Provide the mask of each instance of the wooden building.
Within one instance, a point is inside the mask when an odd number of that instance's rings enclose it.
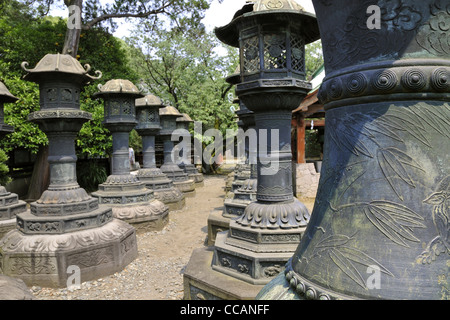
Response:
[[[323,64],[313,75],[311,81],[313,88],[303,100],[299,106],[292,113],[291,141],[292,155],[293,153],[294,179],[295,182],[294,191],[297,197],[305,197],[310,198],[315,196],[320,175],[320,171],[323,147],[323,140],[325,125],[325,112],[317,97],[319,88],[325,75]],[[318,138],[316,142],[316,154],[308,153],[306,141],[307,134],[307,130],[312,130],[315,129],[315,133]],[[317,152],[317,148],[321,149]]]

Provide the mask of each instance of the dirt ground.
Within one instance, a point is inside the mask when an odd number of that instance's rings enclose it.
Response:
[[[224,189],[227,175],[205,175],[204,186],[196,188],[195,197],[187,197],[184,209],[169,212],[169,223],[160,231],[153,231],[137,235],[139,256],[122,271],[103,278],[82,283],[80,289],[55,289],[36,287],[31,288],[32,293],[37,299],[48,300],[178,300],[183,299],[183,272],[188,263],[193,250],[204,245],[207,235],[207,220],[210,212],[222,208],[225,194]],[[301,199],[311,211],[313,204],[312,200]]]

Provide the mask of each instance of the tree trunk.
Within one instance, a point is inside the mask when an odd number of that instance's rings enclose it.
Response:
[[[68,8],[68,19],[67,28],[64,45],[63,49],[62,54],[68,54],[75,58],[76,58],[78,50],[79,43],[81,31],[81,18],[82,6],[83,0],[65,0],[65,3]]]
[[[48,188],[50,179],[49,172],[49,164],[47,159],[48,155],[48,146],[40,147],[34,166],[32,175],[28,191],[27,198],[26,196],[27,201],[34,201],[38,200],[44,191]]]

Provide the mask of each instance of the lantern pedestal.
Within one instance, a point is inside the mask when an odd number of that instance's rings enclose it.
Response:
[[[236,218],[242,215],[247,205],[256,200],[257,185],[256,148],[256,140],[251,142],[252,138],[258,138],[254,134],[255,126],[254,115],[238,98],[233,101],[239,104],[239,108],[236,112],[238,119],[238,128],[243,131],[237,133],[238,142],[238,157],[241,156],[239,152],[244,151],[243,156],[238,163],[234,172],[234,180],[231,185],[231,190],[226,193],[224,204],[224,210],[219,213],[215,211],[210,214],[208,218],[208,245],[214,245],[217,233],[229,229],[229,220]],[[239,69],[235,73],[226,79],[228,83],[235,85],[240,81]],[[249,138],[246,144],[246,135]]]
[[[292,112],[300,103],[311,88],[311,84],[305,81],[304,66],[304,45],[318,38],[317,25],[313,16],[304,12],[294,1],[287,0],[275,2],[260,0],[244,6],[228,25],[214,30],[219,39],[227,44],[240,48],[241,82],[236,85],[236,92],[239,98],[248,109],[254,112],[255,126],[258,133],[257,164],[257,186],[256,201],[249,203],[241,216],[230,221],[228,231],[217,233],[211,267],[214,271],[249,284],[256,286],[267,284],[284,270],[286,262],[291,258],[301,239],[308,223],[310,216],[306,206],[293,196],[292,180],[291,125]]]
[[[18,198],[18,195],[7,191],[4,186],[0,186],[0,239],[9,231],[16,228],[16,215],[27,210],[26,203]],[[0,139],[2,139],[8,134],[14,131],[13,127],[4,123],[4,103],[13,103],[18,99],[10,93],[4,84],[0,81]]]
[[[136,117],[139,123],[134,129],[142,136],[143,150],[143,167],[139,169],[137,176],[140,181],[144,183],[148,189],[152,190],[155,197],[169,207],[169,210],[181,210],[185,205],[185,198],[183,194],[178,188],[174,187],[173,182],[160,169],[156,167],[155,152],[155,137],[161,129],[159,115],[159,109],[164,107],[161,100],[157,97],[153,95],[148,95],[142,98],[136,99]]]
[[[249,179],[250,179],[251,172],[251,168],[249,164],[247,163],[238,163],[236,166],[234,173],[234,177],[233,181],[231,185],[231,192],[233,193],[244,185],[244,182]]]
[[[100,204],[111,207],[114,217],[131,224],[139,232],[146,232],[152,230],[161,230],[168,222],[169,209],[165,204],[154,197],[152,190],[146,188],[145,183],[139,181],[138,176],[130,174],[129,145],[129,134],[137,123],[135,115],[135,99],[142,96],[134,85],[127,80],[109,80],[105,85],[100,87],[100,91],[94,96],[103,98],[105,105],[105,117],[104,124],[112,134],[113,140],[113,151],[111,164],[112,172],[105,182],[99,185],[99,190],[91,194],[98,199]]]
[[[238,169],[235,176],[236,178],[232,185],[232,197],[225,199],[223,217],[230,219],[234,219],[242,215],[248,204],[257,200],[257,166],[256,162],[257,156],[256,141],[250,141],[253,132],[255,132],[255,124],[254,113],[251,111],[239,100],[240,108],[237,112],[239,119],[239,123],[244,133],[248,132],[249,139],[248,143],[244,145],[245,156],[244,163],[237,165]],[[243,140],[238,142],[245,143],[245,136]]]
[[[24,79],[40,83],[41,110],[32,113],[28,116],[29,121],[35,122],[47,135],[49,142],[50,185],[37,201],[30,204],[30,210],[17,215],[17,228],[7,233],[0,243],[0,252],[2,271],[6,275],[22,279],[29,286],[65,287],[71,285],[71,274],[76,271],[79,283],[108,275],[121,270],[137,257],[136,236],[134,228],[125,222],[114,219],[110,208],[99,205],[98,200],[88,195],[84,189],[80,188],[76,180],[75,138],[83,123],[91,119],[91,114],[79,110],[79,94],[82,86],[92,78],[81,66],[71,55],[45,55],[33,71],[23,68],[29,72]]]
[[[200,187],[204,185],[204,178],[202,173],[198,171],[195,165],[193,164],[189,155],[191,153],[186,150],[180,150],[183,151],[181,158],[181,162],[177,165],[188,175],[189,179],[193,179],[195,183],[195,187]],[[189,130],[189,124],[195,122],[186,114],[182,114],[182,116],[176,119],[176,125],[177,129],[183,129],[184,131],[183,139],[191,140],[191,135],[188,130]]]
[[[226,300],[253,300],[256,296],[264,287],[263,285],[254,285],[230,276],[224,273],[218,272],[211,268],[211,262],[213,258],[214,251],[212,247],[203,247],[194,250],[191,256],[183,275],[184,287],[184,300],[215,300],[219,299]]]
[[[182,115],[177,109],[171,106],[168,106],[159,110],[160,119],[162,128],[159,134],[163,140],[164,152],[164,163],[160,168],[163,173],[166,174],[169,179],[173,181],[174,186],[179,189],[183,193],[185,197],[191,197],[195,196],[195,181],[189,178],[187,174],[174,162],[174,143],[171,139],[173,131],[176,130],[176,119]]]

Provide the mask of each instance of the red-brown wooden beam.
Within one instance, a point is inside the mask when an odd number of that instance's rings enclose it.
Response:
[[[306,147],[305,138],[305,131],[306,127],[304,119],[305,118],[297,114],[296,121],[296,127],[297,137],[296,136],[297,144],[297,157],[296,162],[299,163],[306,163],[305,154],[305,145]]]

